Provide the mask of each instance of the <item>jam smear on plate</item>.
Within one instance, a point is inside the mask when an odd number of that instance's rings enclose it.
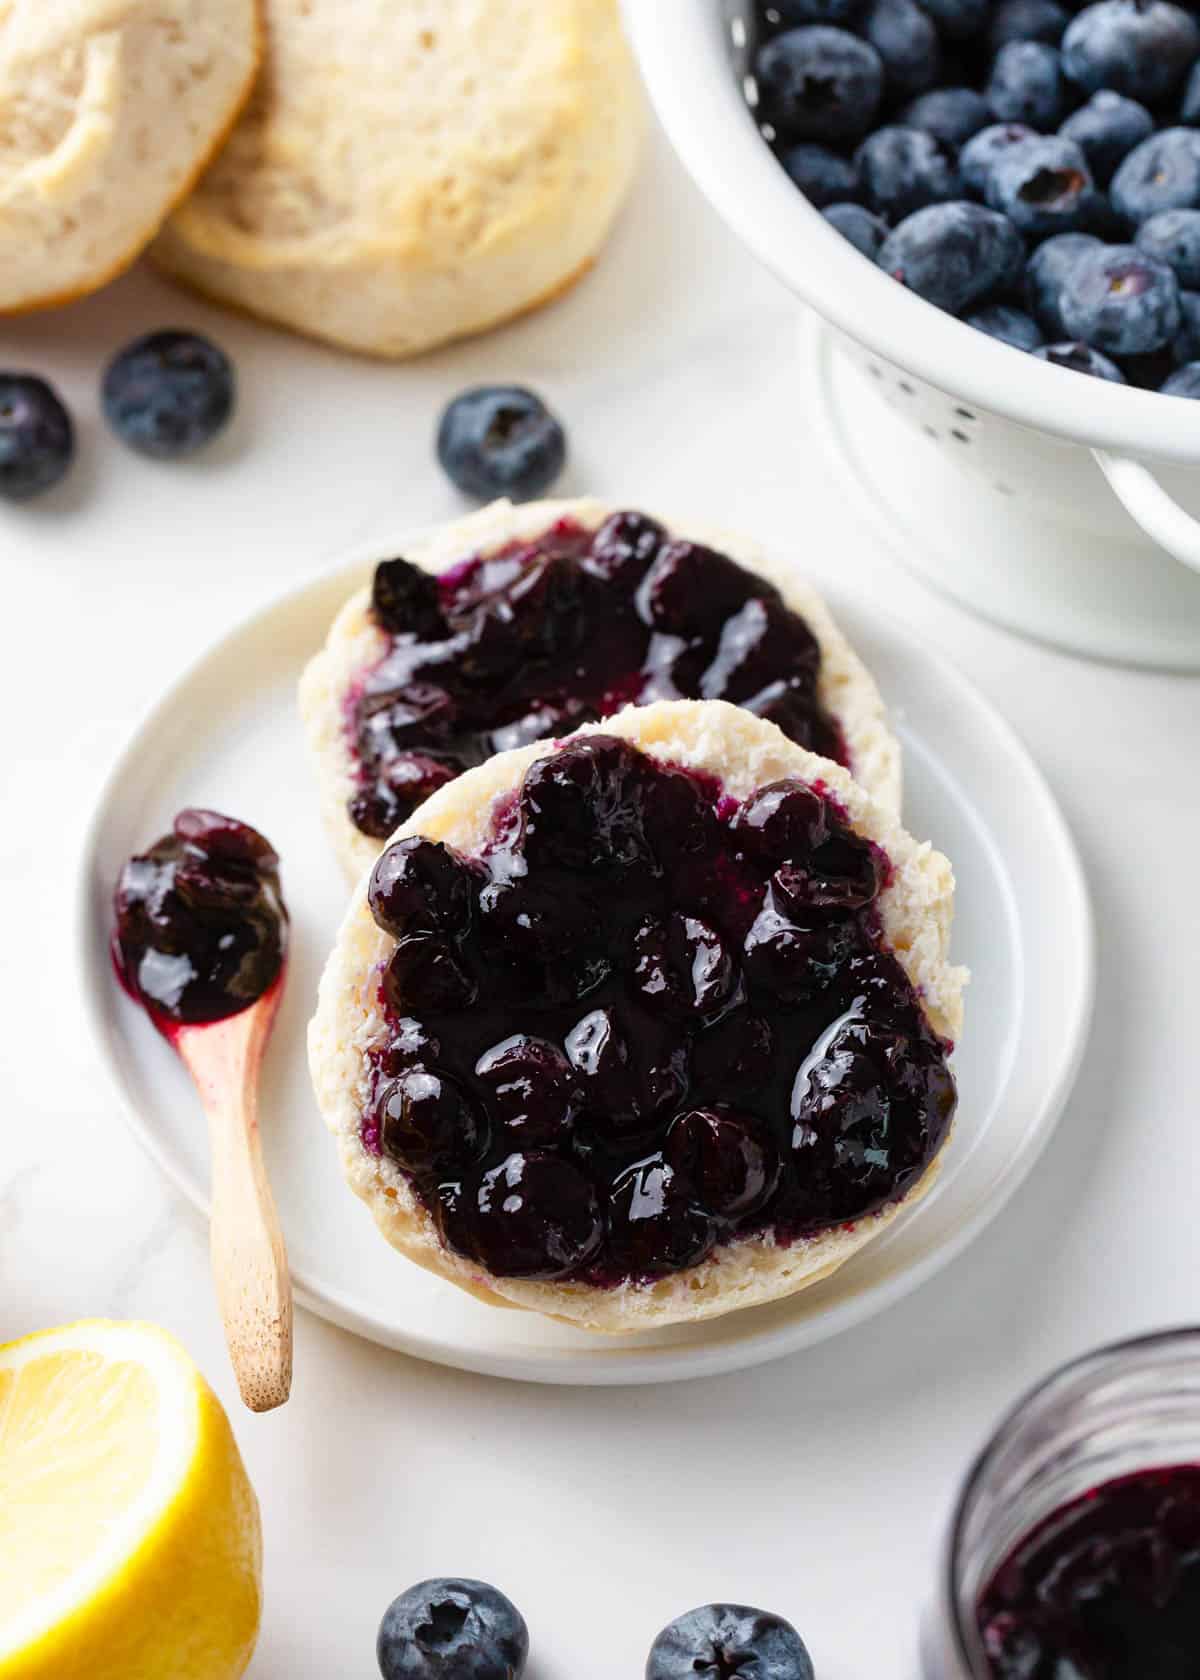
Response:
[[[677,698],[720,698],[775,721],[790,738],[816,752],[846,763],[841,731],[817,699],[820,647],[805,622],[767,581],[709,547],[670,538],[661,526],[638,512],[612,515],[595,533],[563,520],[537,538],[466,560],[436,578],[401,558],[383,562],[375,571],[371,613],[390,639],[389,650],[356,687],[348,702],[346,722],[360,781],[348,807],[354,824],[367,835],[384,839],[435,789],[501,750],[570,732],[630,704]]]
[[[712,780],[657,761],[623,740],[597,733],[538,758],[515,795],[497,805],[482,855],[472,858],[417,835],[387,848],[372,871],[368,903],[378,925],[396,941],[378,978],[386,1031],[370,1050],[363,1146],[400,1166],[437,1221],[445,1244],[499,1275],[582,1281],[606,1287],[694,1266],[723,1241],[770,1230],[783,1243],[867,1216],[912,1189],[944,1140],[956,1099],[945,1046],[930,1029],[909,980],[882,940],[876,903],[890,869],[883,853],[851,830],[835,800],[795,779],[768,785],[739,805]]]
[[[286,955],[288,918],[281,891],[278,856],[262,835],[244,823],[212,811],[186,808],[175,817],[172,832],[125,863],[115,893],[114,961],[123,984],[164,1030],[226,1019],[252,1005],[280,979]]]
[[[1200,1673],[1200,1465],[1148,1469],[1104,1483],[1056,1511],[1021,1541],[980,1595],[977,1622],[991,1672],[999,1680],[1194,1680]]]

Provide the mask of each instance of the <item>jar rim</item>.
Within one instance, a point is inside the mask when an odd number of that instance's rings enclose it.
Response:
[[[1029,1411],[1059,1388],[1093,1368],[1098,1371],[1122,1358],[1157,1350],[1170,1350],[1193,1342],[1200,1353],[1200,1325],[1186,1325],[1120,1339],[1071,1358],[1031,1386],[1005,1411],[970,1464],[955,1503],[944,1546],[941,1573],[941,1590],[954,1654],[966,1676],[976,1677],[961,1613],[958,1589],[958,1563],[970,1507],[982,1480],[1001,1448]]]

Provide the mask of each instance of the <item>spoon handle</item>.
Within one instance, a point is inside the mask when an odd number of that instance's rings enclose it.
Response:
[[[293,1354],[293,1306],[284,1240],[264,1164],[258,1122],[258,1069],[274,1011],[266,999],[230,1019],[180,1036],[179,1051],[193,1076],[208,1120],[211,1162],[210,1250],[216,1293],[230,1357],[243,1401],[254,1412],[265,1412],[283,1404],[290,1394]]]

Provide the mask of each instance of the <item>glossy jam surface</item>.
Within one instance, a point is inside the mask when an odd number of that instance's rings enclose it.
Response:
[[[124,984],[156,1017],[168,1023],[189,1025],[216,1021],[242,1011],[264,994],[279,978],[285,957],[288,919],[281,892],[278,857],[267,841],[250,826],[211,811],[188,809],[177,814],[172,832],[124,865],[115,895],[116,927],[114,953]]]
[[[1104,1484],[1056,1512],[1021,1542],[980,1596],[979,1625],[991,1672],[999,1680],[1195,1680],[1200,1674],[1200,1466],[1180,1466],[1141,1472]]]
[[[379,565],[374,579],[372,611],[392,645],[351,696],[346,717],[361,783],[349,806],[358,829],[383,839],[436,788],[500,750],[563,734],[630,704],[677,698],[723,698],[776,722],[792,739],[830,758],[846,760],[839,730],[816,698],[821,650],[802,618],[787,608],[773,586],[716,551],[673,539],[640,513],[619,513],[594,533],[562,521],[535,540],[464,562],[436,578],[400,558]]]
[[[437,1219],[445,1242],[498,1275],[580,1279],[605,1286],[695,1265],[723,1239],[773,1228],[781,1242],[854,1220],[899,1197],[918,1180],[945,1136],[955,1099],[944,1047],[929,1029],[906,975],[882,946],[875,903],[889,867],[880,852],[849,830],[834,803],[797,781],[772,784],[740,807],[710,781],[658,763],[621,740],[598,734],[536,760],[515,797],[498,808],[483,856],[471,859],[415,836],[386,849],[373,872],[368,899],[378,925],[397,941],[379,980],[388,1036],[371,1051],[372,1092],[362,1128],[363,1145],[402,1166]]]

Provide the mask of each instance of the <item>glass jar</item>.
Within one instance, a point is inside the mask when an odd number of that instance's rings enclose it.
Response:
[[[1048,1517],[1101,1484],[1146,1469],[1200,1464],[1200,1329],[1182,1329],[1115,1344],[1070,1363],[1028,1394],[1001,1424],[967,1476],[947,1535],[938,1596],[921,1634],[924,1680],[991,1680],[992,1673],[978,1637],[978,1598],[1016,1546]]]

